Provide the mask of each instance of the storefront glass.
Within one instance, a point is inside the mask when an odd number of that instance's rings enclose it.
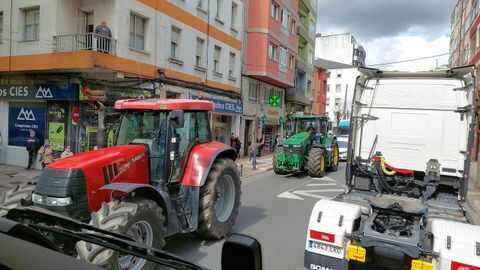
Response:
[[[29,136],[31,130],[35,131],[38,139],[43,142],[45,138],[45,102],[10,102],[9,105],[8,132],[8,145],[24,147]]]

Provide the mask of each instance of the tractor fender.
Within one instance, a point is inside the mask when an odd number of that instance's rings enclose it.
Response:
[[[126,183],[111,183],[99,188],[102,190],[118,191],[133,195],[133,197],[141,197],[150,199],[156,202],[164,211],[166,220],[167,234],[168,235],[181,231],[181,227],[174,213],[176,213],[171,202],[170,195],[166,192],[162,190],[158,189],[151,185],[146,184]]]
[[[234,149],[227,145],[223,143],[217,142],[208,142],[210,143],[199,144],[193,147],[190,153],[188,161],[186,165],[185,172],[183,177],[182,186],[191,186],[198,187],[203,186],[206,181],[209,172],[211,167],[216,159],[221,158],[229,158],[233,160],[237,159],[237,155]]]

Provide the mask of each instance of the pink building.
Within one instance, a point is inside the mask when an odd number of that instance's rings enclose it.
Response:
[[[244,108],[241,123],[241,134],[242,142],[245,147],[245,154],[249,153],[248,146],[255,139],[262,138],[266,146],[261,150],[266,153],[273,149],[274,140],[277,135],[282,136],[283,132],[283,124],[285,120],[285,96],[286,88],[293,87],[295,83],[295,70],[298,47],[297,29],[299,24],[298,9],[298,0],[246,0],[245,5],[245,30],[243,46],[242,95]],[[268,99],[272,97],[281,102],[270,103]]]

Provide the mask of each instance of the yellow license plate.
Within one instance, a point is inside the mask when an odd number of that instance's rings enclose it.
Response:
[[[433,264],[430,262],[419,260],[412,260],[411,265],[411,270],[432,270],[433,268]]]
[[[347,247],[347,259],[352,260],[363,262],[365,262],[366,258],[366,249],[360,246],[349,244]]]

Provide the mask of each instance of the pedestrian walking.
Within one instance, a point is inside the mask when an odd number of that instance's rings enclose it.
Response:
[[[259,137],[257,140],[257,157],[261,157],[263,148],[264,148],[264,142],[263,137]]]
[[[110,49],[110,40],[112,37],[111,31],[109,27],[107,26],[107,22],[106,20],[102,20],[100,25],[96,26],[95,30],[94,31],[97,36],[96,39],[97,46],[97,50],[105,53],[109,53]]]
[[[230,142],[230,146],[234,149],[236,149],[236,138],[234,134],[235,133],[231,133]]]
[[[238,137],[239,136],[235,136],[235,146],[234,150],[235,149],[237,153],[237,155],[239,155],[241,147],[241,143]]]
[[[46,167],[49,164],[53,162],[53,151],[49,143],[49,139],[45,139],[43,146],[38,150],[38,154],[40,155],[40,159],[39,157],[42,167],[42,169]]]
[[[37,155],[37,151],[38,151],[40,147],[40,143],[37,137],[36,136],[36,132],[32,130],[30,132],[30,136],[27,140],[26,149],[28,153],[28,160],[27,167],[24,169],[30,170],[34,164]]]

